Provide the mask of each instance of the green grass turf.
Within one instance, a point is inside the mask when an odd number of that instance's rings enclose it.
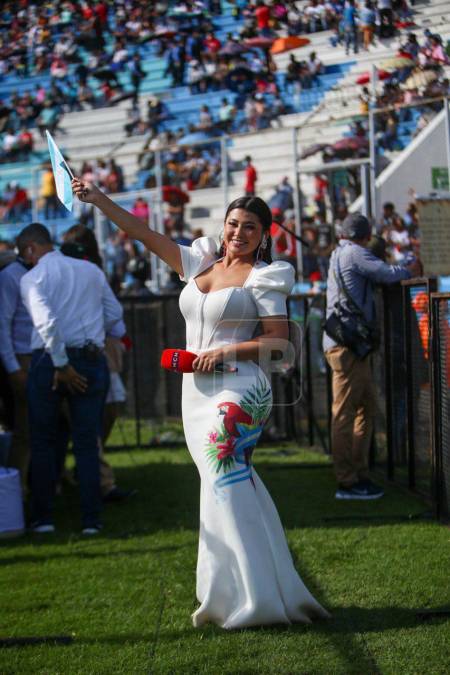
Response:
[[[0,674],[27,673],[51,675],[134,673],[282,674],[325,675],[346,674],[438,675],[450,672],[450,616],[423,616],[420,611],[450,609],[449,586],[449,529],[425,517],[426,504],[390,485],[384,500],[368,503],[335,502],[333,474],[325,456],[286,447],[264,447],[256,452],[256,466],[277,504],[299,572],[320,601],[332,611],[334,619],[309,626],[276,627],[230,632],[211,626],[194,630],[189,617],[196,605],[195,594],[199,479],[185,448],[110,453],[121,487],[137,487],[140,493],[127,504],[107,506],[104,516],[105,530],[98,538],[84,539],[79,533],[77,494],[71,487],[57,501],[57,534],[25,537],[0,543],[0,637],[72,636],[70,645],[40,644],[0,649]]]

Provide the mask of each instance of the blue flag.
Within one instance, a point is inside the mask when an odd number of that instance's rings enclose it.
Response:
[[[57,196],[64,206],[70,211],[72,211],[73,201],[73,195],[71,183],[72,174],[61,152],[52,137],[50,133],[46,130],[49,151],[56,187]]]

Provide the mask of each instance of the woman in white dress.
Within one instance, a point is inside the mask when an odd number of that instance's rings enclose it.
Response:
[[[197,568],[197,596],[200,606],[193,615],[194,627],[213,622],[226,629],[282,623],[305,622],[329,616],[307,589],[295,570],[278,514],[270,496],[252,466],[251,455],[271,410],[272,396],[270,383],[259,363],[287,340],[286,299],[294,283],[294,270],[287,262],[270,262],[270,231],[271,213],[264,201],[256,197],[244,197],[234,201],[227,209],[220,252],[213,238],[204,237],[194,241],[192,248],[177,245],[167,237],[153,231],[114,203],[94,186],[87,186],[75,178],[73,188],[80,199],[95,204],[110,219],[166,262],[187,283],[180,296],[180,307],[187,324],[187,349],[197,354],[193,374],[183,374],[182,414],[187,444],[201,477],[199,550]],[[256,326],[261,325],[259,337],[254,337]]]

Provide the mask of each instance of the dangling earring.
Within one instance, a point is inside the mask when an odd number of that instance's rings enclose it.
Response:
[[[219,235],[219,242],[220,246],[219,251],[219,257],[224,257],[226,252],[226,247],[224,244],[223,237],[223,233],[222,231]]]
[[[257,263],[261,261],[262,257],[262,251],[264,251],[266,249],[267,245],[267,239],[268,238],[264,237],[261,242],[258,248],[257,252],[256,261]]]

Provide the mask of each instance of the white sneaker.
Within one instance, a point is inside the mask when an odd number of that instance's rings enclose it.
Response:
[[[101,526],[100,525],[96,526],[86,527],[82,529],[82,534],[85,535],[90,536],[94,535],[99,534],[101,530]]]
[[[54,533],[55,531],[55,526],[52,524],[32,524],[31,527],[32,532],[42,534],[40,533],[45,534]]]

